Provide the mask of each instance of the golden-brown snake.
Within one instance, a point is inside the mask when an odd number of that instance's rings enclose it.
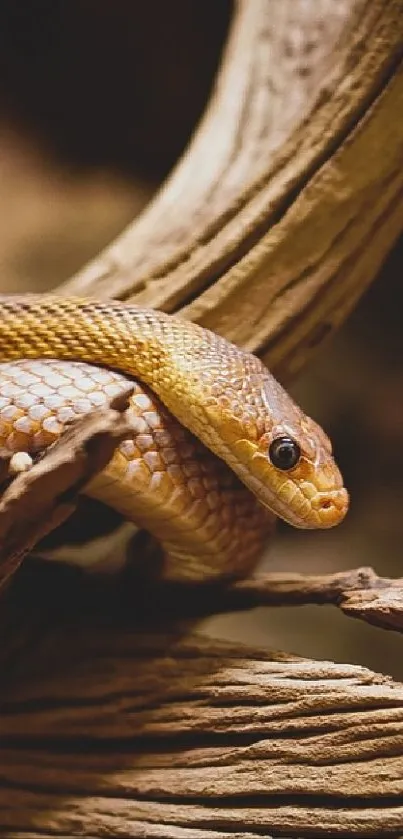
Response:
[[[132,305],[38,295],[0,296],[0,445],[15,451],[37,452],[56,440],[67,422],[103,403],[127,386],[127,376],[137,378],[130,408],[136,417],[136,433],[118,449],[108,467],[88,485],[85,492],[106,502],[159,538],[168,560],[168,576],[198,579],[243,575],[256,563],[270,529],[273,513],[299,528],[329,528],[344,519],[349,499],[333,457],[329,440],[320,427],[297,407],[259,359],[203,328],[179,318]]]

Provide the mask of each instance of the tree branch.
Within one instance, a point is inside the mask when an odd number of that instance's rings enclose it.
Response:
[[[375,275],[403,226],[403,136],[395,118],[403,109],[403,75],[402,66],[403,20],[401,0],[326,0],[297,4],[292,0],[246,2],[241,0],[210,106],[185,155],[148,209],[96,260],[61,288],[70,293],[123,298],[168,311],[175,311],[260,354],[282,381],[290,378],[317,352],[324,339],[344,321]]]
[[[126,596],[91,598],[82,578],[60,569],[40,569],[27,563],[10,587],[0,613],[0,655],[3,679],[0,715],[0,833],[9,839],[58,837],[168,837],[172,839],[251,839],[258,836],[398,837],[403,831],[403,687],[360,667],[319,662],[204,640],[189,634],[191,598],[183,604],[181,629],[169,608],[168,591],[126,589]],[[346,317],[372,279],[403,225],[403,136],[396,116],[403,111],[402,0],[245,1],[240,2],[216,89],[204,119],[182,161],[145,214],[94,263],[58,290],[71,293],[127,298],[184,315],[259,353],[283,380],[293,375]],[[401,582],[379,581],[362,570],[356,577],[255,579],[221,594],[221,608],[245,608],[280,598],[335,601],[345,612],[401,630]],[[144,603],[134,622],[140,592]]]
[[[133,423],[126,411],[133,388],[128,387],[126,392],[110,400],[109,407],[95,410],[68,427],[59,440],[45,452],[38,462],[16,476],[4,491],[0,499],[0,588],[7,583],[26,555],[35,546],[37,542],[68,518],[75,510],[78,493],[92,477],[104,468],[112,457],[117,445],[130,435],[133,429]],[[9,454],[0,461],[4,478],[10,481],[10,466],[15,459]]]
[[[87,623],[83,615],[78,623],[70,620],[46,633],[33,651],[21,659],[3,697],[0,721],[0,831],[10,839],[31,832],[42,839],[45,835],[143,837],[168,836],[172,839],[201,837],[310,836],[396,837],[403,826],[403,688],[363,668],[301,659],[281,653],[265,652],[177,633],[137,631],[125,622],[123,631],[117,619]]]
[[[372,568],[359,568],[348,571],[325,575],[307,575],[296,573],[278,573],[260,574],[222,587],[212,586],[190,587],[183,585],[156,584],[155,578],[151,586],[142,588],[138,582],[129,584],[128,590],[136,590],[137,610],[146,609],[149,615],[153,612],[155,618],[161,612],[174,618],[200,617],[229,611],[233,612],[268,606],[281,607],[313,604],[320,605],[334,605],[349,617],[356,618],[383,628],[403,632],[403,579],[390,579],[378,577]],[[133,607],[133,599],[131,595],[130,603]]]
[[[359,568],[354,570],[327,575],[279,574],[260,575],[235,583],[223,592],[219,609],[224,610],[250,609],[260,606],[279,606],[316,604],[320,605],[331,604],[341,609],[347,616],[354,617],[387,629],[403,632],[403,579],[379,578],[372,568]]]

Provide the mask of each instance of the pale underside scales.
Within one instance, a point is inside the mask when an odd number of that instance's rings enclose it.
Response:
[[[243,573],[247,564],[252,565],[261,551],[271,524],[271,518],[229,468],[210,452],[166,411],[154,395],[134,381],[134,391],[129,410],[136,419],[134,436],[120,445],[108,467],[87,486],[86,493],[112,506],[140,526],[150,530],[163,544],[167,558],[167,575],[174,577],[199,578],[202,566],[207,576]],[[129,379],[113,371],[78,362],[23,360],[0,364],[0,445],[12,451],[40,452],[59,437],[65,426],[93,409],[107,404],[108,400],[127,389]],[[206,546],[201,562],[201,545]]]

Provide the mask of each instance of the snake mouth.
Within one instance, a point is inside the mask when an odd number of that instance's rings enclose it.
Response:
[[[274,493],[271,499],[260,497],[260,501],[277,516],[287,523],[298,529],[329,529],[341,523],[347,512],[349,504],[349,497],[347,491],[343,488],[331,492],[319,493],[312,499],[306,498],[300,490],[296,492],[291,503],[278,497]]]
[[[349,495],[343,484],[339,470],[333,465],[333,481],[329,481],[329,476],[324,474],[318,475],[318,484],[327,484],[326,489],[318,489],[313,482],[306,479],[302,480],[273,474],[272,467],[259,451],[254,459],[255,465],[259,463],[261,467],[253,472],[245,466],[245,458],[236,457],[233,452],[226,446],[225,459],[240,479],[255,495],[260,503],[273,514],[294,527],[300,529],[328,529],[336,526],[342,522],[348,510],[349,504]],[[246,449],[249,454],[252,447],[249,442]],[[242,441],[242,450],[246,442]]]
[[[285,522],[299,529],[329,529],[341,523],[347,513],[349,505],[349,496],[347,491],[343,486],[324,491],[317,490],[314,494],[296,483],[290,481],[278,488],[274,488],[257,478],[248,476],[248,486],[256,495],[260,503]]]
[[[269,510],[284,521],[301,530],[323,530],[335,527],[343,521],[348,509],[348,494],[346,489],[336,490],[332,493],[323,494],[323,497],[318,497],[314,507],[312,501],[302,497],[299,503],[291,505],[274,495],[272,501],[260,496],[259,501]]]
[[[349,505],[349,496],[347,490],[343,488],[325,492],[320,492],[313,498],[309,500],[310,509],[308,517],[303,519],[302,523],[299,524],[295,521],[290,522],[297,527],[309,529],[311,528],[326,529],[331,528],[341,523],[347,512]]]

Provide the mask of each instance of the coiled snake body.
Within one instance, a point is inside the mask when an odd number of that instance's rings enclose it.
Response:
[[[121,445],[107,468],[88,485],[86,492],[105,501],[160,539],[167,557],[170,577],[202,578],[241,575],[255,564],[270,529],[273,513],[300,528],[331,527],[343,519],[349,500],[333,457],[329,440],[317,424],[305,416],[259,360],[206,329],[164,313],[112,301],[102,302],[46,295],[0,296],[0,445],[15,451],[35,452],[55,441],[69,420],[102,404],[127,386],[127,375],[137,379],[131,405],[138,429],[132,438]]]

